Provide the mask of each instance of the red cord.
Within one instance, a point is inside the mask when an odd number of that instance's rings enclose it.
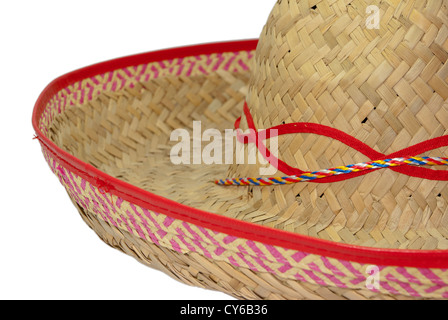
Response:
[[[313,123],[296,123],[284,124],[267,129],[258,132],[247,103],[244,104],[244,113],[246,117],[250,133],[246,135],[239,134],[238,138],[240,142],[246,144],[255,142],[258,149],[262,156],[280,171],[286,175],[290,176],[295,175],[302,175],[305,171],[292,167],[283,161],[274,156],[261,140],[283,135],[290,134],[304,133],[315,134],[335,139],[358,151],[373,161],[393,158],[404,157],[411,155],[416,156],[432,150],[448,146],[448,135],[428,140],[388,155],[386,155],[375,150],[359,140],[337,129],[322,125]],[[418,167],[403,166],[391,168],[391,170],[410,176],[424,179],[442,181],[448,181],[448,170],[435,170]],[[368,174],[377,170],[371,170],[362,172],[339,176],[334,176],[313,181],[313,183],[329,183],[342,181]],[[235,127],[241,134],[240,127],[241,117],[235,123]],[[261,135],[263,139],[258,138]]]

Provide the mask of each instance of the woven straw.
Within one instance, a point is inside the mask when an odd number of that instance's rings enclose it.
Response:
[[[446,41],[447,20],[443,18],[447,13],[447,1],[278,1],[261,36],[247,99],[257,129],[266,129],[283,123],[308,122],[323,124],[347,133],[380,152],[390,154],[420,142],[447,134],[448,122],[446,71],[447,52]],[[384,170],[343,182],[328,184],[300,184],[279,187],[271,204],[278,206],[277,218],[291,214],[288,209],[299,201],[299,207],[293,213],[299,213],[301,224],[295,226],[294,231],[335,241],[341,241],[369,246],[421,249],[447,249],[447,183],[409,177],[389,170]],[[308,171],[363,162],[371,160],[340,142],[326,137],[304,134],[279,137],[279,157],[293,167]],[[382,13],[380,30],[367,30],[364,25],[367,5],[377,5]],[[225,176],[236,177],[248,177],[259,176],[259,166],[234,165]],[[254,199],[264,199],[272,189],[254,189]],[[444,157],[448,154],[446,147],[430,152]],[[310,228],[310,221],[318,222],[318,228]],[[439,230],[441,236],[434,236],[432,229]],[[427,235],[421,236],[421,231],[426,231]],[[296,214],[291,218],[297,223]]]
[[[179,281],[192,286],[223,292],[237,299],[254,300],[393,300],[405,300],[416,299],[403,295],[395,295],[376,293],[366,289],[357,290],[331,287],[329,288],[304,282],[289,281],[273,276],[268,273],[256,272],[243,268],[237,268],[226,262],[217,262],[211,263],[210,260],[199,254],[183,255],[175,251],[143,241],[131,235],[126,231],[112,228],[95,214],[87,212],[74,201],[73,202],[87,225],[94,230],[103,241],[113,248],[117,249],[135,258],[142,263],[150,267],[161,271]]]
[[[168,61],[119,70],[82,81],[58,93],[49,101],[39,121],[39,129],[60,148],[109,175],[148,191],[191,207],[259,225],[341,243],[375,248],[448,250],[447,182],[410,177],[390,170],[382,170],[342,182],[317,184],[307,183],[273,187],[225,187],[214,185],[213,180],[218,178],[259,176],[259,165],[172,165],[169,152],[176,143],[169,140],[174,129],[193,131],[193,121],[202,121],[202,131],[211,128],[222,131],[233,128],[246,100],[258,129],[266,129],[283,123],[313,122],[339,129],[384,154],[390,154],[420,142],[447,134],[448,114],[447,60],[448,56],[448,1],[382,1],[278,0],[262,33],[257,50],[216,54],[177,61]],[[298,255],[276,247],[285,260],[267,257],[264,262],[244,256],[245,248],[241,241],[228,242],[185,223],[166,223],[169,218],[147,212],[108,193],[107,189],[92,185],[68,170],[55,154],[43,150],[48,162],[65,187],[84,220],[106,243],[188,284],[221,291],[242,299],[372,299],[447,298],[448,273],[442,270],[431,270],[443,284],[432,291],[430,282],[436,279],[414,269],[390,269],[389,284],[377,292],[366,289],[364,284],[355,281],[362,266],[309,255],[307,263],[292,258]],[[306,171],[372,160],[336,140],[311,134],[279,136],[279,157],[292,166]],[[364,27],[367,5],[377,5],[381,11],[380,30],[369,30]],[[269,263],[289,265],[281,274],[268,271]],[[206,249],[215,245],[223,250],[240,253],[224,257],[220,251]],[[426,155],[448,157],[448,150],[441,148]],[[181,241],[187,232],[192,235],[190,243]],[[242,115],[242,128],[247,129],[246,118]],[[171,233],[178,236],[164,242]],[[206,234],[203,244],[198,234]],[[316,280],[316,275],[321,273],[323,281]]]

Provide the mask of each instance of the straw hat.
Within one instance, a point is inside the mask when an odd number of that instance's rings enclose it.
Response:
[[[108,244],[188,284],[222,291],[241,299],[269,299],[448,298],[448,174],[444,166],[447,162],[448,92],[448,1],[378,1],[278,0],[258,41],[240,41],[203,45],[159,51],[110,61],[76,71],[53,81],[41,95],[34,110],[33,125],[50,167],[59,178],[87,224]],[[254,130],[244,140],[272,162],[274,138],[278,140],[276,171],[265,177],[259,176],[264,163],[207,164],[194,156],[195,151],[204,151],[208,144],[197,140],[195,121],[200,121],[200,130],[215,129],[222,133],[235,127]],[[191,164],[172,164],[172,153],[179,141],[171,137],[175,129],[185,129],[191,139]],[[379,28],[365,23],[380,17]],[[276,129],[263,139],[258,133]],[[299,182],[301,176],[310,176],[312,181]]]

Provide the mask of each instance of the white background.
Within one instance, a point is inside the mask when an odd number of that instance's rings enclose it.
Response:
[[[191,287],[177,282],[160,272],[144,266],[135,260],[105,245],[82,220],[55,176],[50,171],[41,153],[39,144],[33,137],[31,118],[33,106],[40,93],[51,80],[73,70],[98,62],[132,54],[185,45],[230,40],[258,38],[276,0],[227,0],[101,1],[97,0],[59,1],[0,1],[0,99],[1,107],[0,244],[0,299],[77,299],[136,299],[213,300],[231,298],[224,294]]]

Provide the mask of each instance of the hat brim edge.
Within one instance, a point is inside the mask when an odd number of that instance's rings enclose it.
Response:
[[[39,97],[33,110],[32,123],[36,134],[43,148],[52,154],[62,165],[98,187],[107,188],[110,193],[150,210],[155,210],[165,215],[230,235],[281,247],[360,263],[395,266],[423,268],[448,268],[448,251],[442,250],[408,250],[373,248],[332,242],[254,224],[189,207],[134,186],[101,171],[77,158],[60,148],[45,135],[39,128],[39,120],[50,98],[67,86],[83,79],[110,71],[143,63],[179,58],[201,54],[253,50],[257,47],[258,39],[245,40],[193,45],[144,53],[107,61],[80,69],[66,74],[56,79],[45,88]]]

